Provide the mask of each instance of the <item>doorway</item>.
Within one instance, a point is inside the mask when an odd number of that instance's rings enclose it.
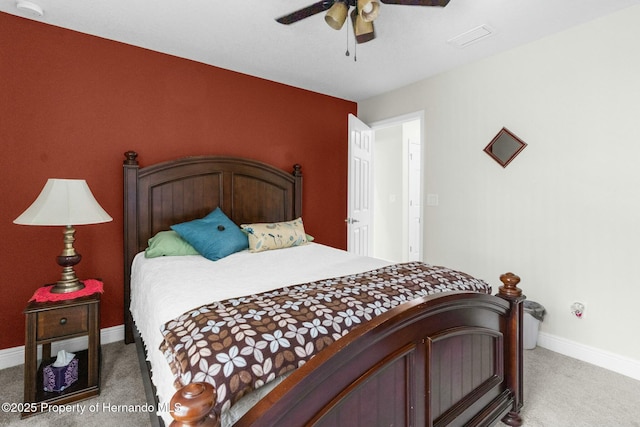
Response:
[[[422,199],[421,195],[422,169],[422,133],[423,113],[419,112],[370,124],[374,135],[373,162],[373,199],[372,256],[395,262],[422,260]]]

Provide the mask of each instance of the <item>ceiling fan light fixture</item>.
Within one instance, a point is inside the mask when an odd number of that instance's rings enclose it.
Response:
[[[368,22],[363,20],[355,9],[351,13],[351,17],[352,21],[353,29],[357,43],[364,43],[373,40],[375,37],[374,27],[373,22]]]
[[[341,1],[336,1],[331,7],[325,16],[325,20],[328,25],[332,28],[336,30],[340,30],[344,24],[347,16],[348,11],[348,7],[346,3]]]
[[[371,22],[369,21],[365,21],[361,18],[357,16],[356,21],[355,30],[356,36],[359,36],[371,33],[373,32],[373,26]]]
[[[380,4],[378,0],[358,0],[357,5],[359,16],[366,22],[372,22],[378,17],[379,13]]]

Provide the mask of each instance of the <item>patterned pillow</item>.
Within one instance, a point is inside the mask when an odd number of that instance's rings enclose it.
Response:
[[[148,246],[145,250],[145,257],[150,258],[165,256],[199,255],[198,251],[173,230],[159,232],[154,236],[148,240]]]
[[[302,245],[308,242],[307,237],[304,230],[302,217],[295,220],[286,222],[270,223],[242,224],[241,227],[248,237],[249,247],[249,252],[259,252],[269,250],[285,248]]]
[[[216,208],[215,210],[203,218],[171,226],[180,236],[194,247],[202,256],[213,261],[223,258],[231,254],[248,248],[248,243],[247,236],[241,231],[239,227],[224,214],[220,208]]]

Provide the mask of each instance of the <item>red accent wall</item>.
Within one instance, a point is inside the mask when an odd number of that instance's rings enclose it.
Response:
[[[0,349],[22,345],[24,341],[24,307],[37,287],[58,280],[61,270],[54,260],[62,250],[62,228],[21,226],[11,223],[37,196],[48,178],[85,178],[96,198],[115,221],[106,224],[79,226],[76,230],[76,248],[84,258],[76,268],[79,277],[101,277],[105,283],[102,310],[102,328],[123,324],[122,259],[122,164],[124,151],[136,150],[142,166],[180,156],[205,154],[238,155],[269,162],[289,171],[294,163],[301,163],[304,176],[303,216],[306,230],[322,243],[342,248],[346,246],[345,225],[347,175],[347,114],[356,112],[356,103],[303,90],[234,72],[0,13],[0,161],[1,181],[0,234],[3,238],[0,266]]]

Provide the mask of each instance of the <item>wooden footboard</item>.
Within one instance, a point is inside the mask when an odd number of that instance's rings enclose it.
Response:
[[[308,425],[332,427],[375,426],[479,426],[492,425],[501,420],[512,427],[522,425],[519,413],[522,402],[522,293],[517,286],[519,278],[509,272],[501,277],[503,284],[497,296],[463,292],[455,292],[422,298],[401,305],[350,332],[294,372],[239,420],[236,426],[304,426]],[[213,402],[213,389],[191,385],[176,394],[172,402],[183,410],[174,414],[176,427],[193,420],[195,413],[208,414],[208,409],[202,402]],[[190,402],[199,399],[196,408],[190,408]],[[214,426],[217,420],[207,419]]]

